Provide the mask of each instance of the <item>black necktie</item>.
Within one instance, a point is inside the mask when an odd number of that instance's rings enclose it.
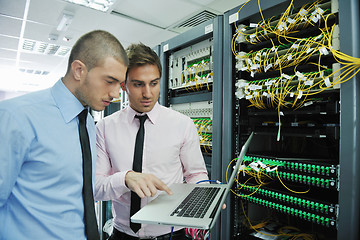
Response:
[[[136,137],[134,155],[133,166],[133,170],[136,172],[142,172],[142,158],[143,154],[144,134],[144,123],[147,118],[147,114],[142,116],[134,116],[139,119],[140,123],[140,126]],[[131,194],[130,216],[134,215],[140,208],[141,204],[141,199],[136,193],[132,191]],[[141,224],[136,223],[132,223],[130,220],[130,227],[134,232],[135,233],[141,228]]]
[[[82,152],[83,164],[83,192],[82,190],[84,205],[84,210],[85,232],[86,236],[88,240],[97,240],[100,238],[97,224],[96,220],[94,202],[92,184],[92,163],[90,146],[88,134],[86,127],[86,121],[88,110],[84,109],[78,116],[79,122],[79,133]]]

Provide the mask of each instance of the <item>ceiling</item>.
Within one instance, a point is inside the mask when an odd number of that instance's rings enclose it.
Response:
[[[206,10],[219,16],[229,10],[242,4],[246,0],[122,0],[118,0],[105,12],[100,11],[60,0],[0,0],[0,93],[9,92],[28,92],[51,86],[60,77],[65,74],[70,49],[77,39],[83,34],[91,30],[100,29],[108,31],[116,36],[125,48],[132,42],[141,42],[151,47],[155,46],[183,32],[189,28],[180,29],[176,26]],[[66,31],[58,31],[57,27],[64,13],[73,16],[71,23]],[[30,49],[22,49],[25,45]]]

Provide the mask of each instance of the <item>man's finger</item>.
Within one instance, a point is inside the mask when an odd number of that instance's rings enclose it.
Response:
[[[160,190],[165,191],[168,195],[172,195],[173,194],[170,188],[165,184],[161,181],[159,182],[158,182],[156,186],[158,190]]]
[[[142,187],[142,190],[145,196],[149,197],[152,196],[151,190],[150,189],[148,185],[146,185]]]
[[[145,196],[145,195],[140,187],[135,185],[133,190],[140,198],[144,198]]]

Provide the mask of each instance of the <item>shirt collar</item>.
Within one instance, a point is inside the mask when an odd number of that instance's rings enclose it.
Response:
[[[141,114],[139,113],[129,106],[129,112],[128,116],[129,118],[129,122],[132,123],[134,121],[135,115],[142,115],[147,114],[149,120],[154,124],[156,124],[157,119],[159,115],[160,110],[160,106],[158,102],[156,102],[156,103],[151,111],[142,113]]]
[[[59,79],[51,89],[51,92],[56,103],[56,104],[60,111],[65,122],[67,123],[69,122],[77,116],[84,108],[84,107],[80,102],[70,91],[64,84],[62,80],[63,79]]]

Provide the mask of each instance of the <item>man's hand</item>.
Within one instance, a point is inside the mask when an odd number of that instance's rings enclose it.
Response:
[[[159,190],[164,191],[168,194],[171,195],[172,193],[171,189],[164,183],[162,181],[152,174],[140,173],[132,171],[130,171],[126,174],[125,179],[125,183],[128,188],[132,191],[136,192],[139,197],[141,198],[148,197],[152,197],[156,195],[158,189]]]

